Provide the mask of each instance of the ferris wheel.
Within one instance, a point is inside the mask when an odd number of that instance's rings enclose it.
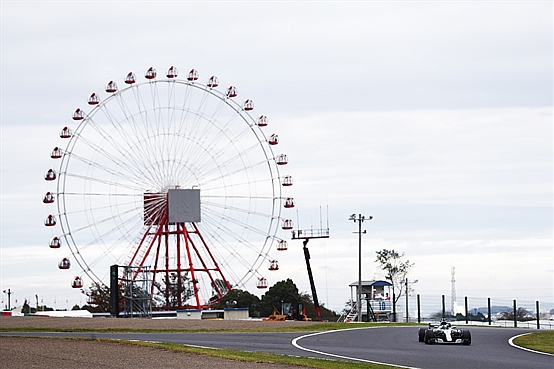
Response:
[[[281,175],[280,170],[289,162],[285,153],[273,153],[279,142],[278,134],[268,134],[269,119],[264,115],[255,113],[252,99],[238,100],[237,87],[221,88],[217,77],[211,75],[203,84],[196,69],[190,70],[184,79],[179,79],[177,67],[168,68],[165,78],[159,78],[155,69],[149,67],[140,83],[132,71],[125,77],[121,86],[110,80],[105,87],[106,95],[92,92],[87,101],[89,109],[76,108],[72,116],[74,124],[62,128],[59,135],[62,143],[55,146],[50,155],[53,160],[59,161],[58,169],[49,168],[44,177],[51,187],[43,199],[50,211],[43,224],[53,229],[49,247],[67,251],[58,265],[59,269],[81,268],[80,274],[72,276],[72,287],[83,288],[83,277],[100,284],[108,284],[110,265],[133,266],[149,270],[152,278],[152,295],[162,295],[158,306],[202,308],[218,300],[231,288],[268,287],[265,275],[279,269],[278,261],[270,253],[287,249],[286,241],[278,237],[279,231],[292,229],[292,221],[284,216],[285,209],[294,207],[294,199],[286,194],[293,182],[291,175]]]

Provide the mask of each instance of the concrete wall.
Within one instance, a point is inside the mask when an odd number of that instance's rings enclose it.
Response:
[[[248,319],[249,317],[249,309],[247,308],[225,308],[224,311],[224,319],[227,320],[239,320]]]
[[[177,319],[200,320],[202,319],[202,311],[200,310],[196,310],[192,309],[190,310],[178,310],[177,313]]]

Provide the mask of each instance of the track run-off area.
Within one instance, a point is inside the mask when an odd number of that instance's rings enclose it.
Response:
[[[523,329],[505,328],[469,327],[472,335],[472,342],[471,346],[438,344],[428,345],[417,341],[417,327],[391,326],[389,327],[366,327],[310,333],[288,332],[250,332],[154,333],[80,332],[1,332],[0,335],[21,336],[79,337],[158,342],[166,342],[212,348],[224,348],[245,351],[253,351],[339,360],[386,364],[405,368],[440,369],[454,367],[458,369],[473,369],[477,368],[498,369],[514,368],[523,369],[554,369],[554,355],[538,353],[516,347],[511,344],[511,339],[516,336],[535,331]]]

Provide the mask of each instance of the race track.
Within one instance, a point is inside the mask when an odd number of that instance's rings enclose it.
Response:
[[[472,346],[450,345],[426,345],[417,341],[417,327],[393,327],[359,328],[306,334],[296,333],[272,333],[268,332],[252,333],[86,333],[1,332],[1,335],[46,336],[103,338],[177,343],[216,348],[227,348],[246,351],[258,351],[282,354],[367,362],[375,362],[413,368],[430,369],[440,369],[454,367],[458,369],[473,369],[477,368],[496,369],[516,368],[521,369],[554,369],[554,356],[530,352],[510,346],[508,342],[511,337],[531,331],[520,329],[471,327],[472,339]]]
[[[429,369],[440,369],[454,367],[458,369],[473,369],[477,368],[498,369],[514,368],[523,369],[539,368],[554,369],[554,356],[534,353],[526,351],[510,346],[508,342],[511,337],[527,332],[527,330],[515,329],[483,328],[471,327],[472,339],[472,346],[454,345],[427,345],[417,341],[417,327],[384,327],[382,328],[355,329],[315,334],[304,337],[296,341],[298,345],[305,349],[315,350],[329,354],[358,359],[362,361],[378,362],[416,368]]]

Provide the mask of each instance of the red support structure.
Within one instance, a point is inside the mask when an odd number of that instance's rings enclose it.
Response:
[[[224,276],[208,245],[203,237],[197,224],[193,222],[170,223],[168,212],[168,197],[163,195],[154,200],[152,194],[145,195],[145,231],[127,266],[152,266],[152,294],[154,295],[156,281],[160,285],[165,287],[165,304],[164,309],[179,308],[203,309],[218,301],[232,287]],[[210,284],[215,293],[208,301],[202,301],[199,284],[199,279],[202,275]],[[194,302],[186,304],[182,297],[183,279],[185,275],[189,277],[192,293],[190,297]],[[172,277],[177,284],[177,296],[171,296],[169,285]],[[218,285],[217,280],[222,281],[225,289]],[[172,305],[170,301],[171,298],[176,298]]]

